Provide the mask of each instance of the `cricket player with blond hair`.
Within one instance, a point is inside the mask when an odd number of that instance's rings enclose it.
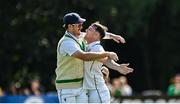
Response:
[[[84,67],[85,65],[84,74],[83,88],[88,91],[88,102],[91,103],[110,103],[110,95],[109,90],[107,87],[103,78],[103,74],[101,69],[105,69],[101,67],[103,64],[110,68],[115,70],[125,75],[129,73],[133,72],[133,69],[127,66],[130,64],[120,64],[116,63],[114,60],[106,58],[101,59],[92,61],[85,61]],[[93,23],[87,30],[86,28],[86,33],[85,40],[86,40],[88,44],[88,49],[87,47],[88,52],[105,52],[103,48],[100,43],[100,40],[105,36],[107,28],[97,22],[95,23]]]

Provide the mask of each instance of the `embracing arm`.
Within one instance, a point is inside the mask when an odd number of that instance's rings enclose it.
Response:
[[[102,39],[112,39],[118,43],[126,43],[125,39],[121,36],[119,35],[114,34],[109,32],[106,32],[106,34],[104,38]]]
[[[101,59],[107,57],[108,57],[113,60],[117,61],[118,59],[118,57],[116,53],[112,52],[86,52],[82,51],[78,45],[77,44],[77,43],[71,40],[65,40],[67,41],[63,41],[61,44],[61,48],[59,46],[59,52],[60,50],[61,49],[62,49],[61,51],[65,53],[63,54],[68,54],[70,56],[86,61],[91,61]]]
[[[106,32],[105,37],[102,39],[112,39],[116,42],[119,43],[123,43],[123,44],[127,42],[125,40],[122,36],[118,35],[108,32]],[[84,37],[85,37],[86,33],[85,32],[81,32],[81,36]]]
[[[118,57],[116,53],[112,52],[90,52],[76,51],[76,52],[72,54],[72,56],[80,59],[86,61],[91,61],[101,59],[107,57],[108,57],[113,60],[117,61],[118,59]]]

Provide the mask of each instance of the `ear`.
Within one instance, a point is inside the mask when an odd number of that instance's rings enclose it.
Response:
[[[101,39],[101,37],[100,33],[96,31],[95,34],[96,32],[96,36],[98,36],[98,39]]]
[[[68,23],[68,28],[71,28],[73,26],[69,24]]]

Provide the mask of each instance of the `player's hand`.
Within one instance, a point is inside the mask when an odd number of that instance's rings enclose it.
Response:
[[[110,36],[115,42],[120,43],[126,43],[125,39],[121,36],[119,35],[111,34]]]
[[[134,69],[133,69],[127,66],[129,66],[129,62],[128,64],[120,64],[120,65],[117,71],[124,75],[128,74],[129,73],[133,72]]]
[[[116,61],[120,60],[119,59],[116,53],[112,52],[108,52],[108,57],[113,60]]]
[[[103,77],[105,81],[105,83],[108,83],[109,79],[109,72],[108,68],[103,66],[101,69],[103,74]]]
[[[104,76],[108,78],[109,76],[109,72],[108,68],[103,66],[101,69]]]

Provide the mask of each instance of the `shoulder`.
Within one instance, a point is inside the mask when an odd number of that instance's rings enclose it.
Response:
[[[59,42],[59,44],[64,45],[74,45],[75,43],[75,41],[73,39],[65,37],[63,37]]]
[[[77,44],[73,39],[69,38],[70,39],[66,38],[68,39],[63,39],[60,44],[59,46],[60,48],[59,49],[61,53],[65,53],[71,56],[72,54],[81,49],[79,47]]]
[[[95,45],[91,47],[91,51],[96,52],[104,52],[104,47],[103,49],[102,45],[98,44],[95,44]]]
[[[58,46],[59,48],[64,50],[68,50],[72,49],[77,48],[77,44],[76,43],[73,39],[64,37],[59,41]]]

